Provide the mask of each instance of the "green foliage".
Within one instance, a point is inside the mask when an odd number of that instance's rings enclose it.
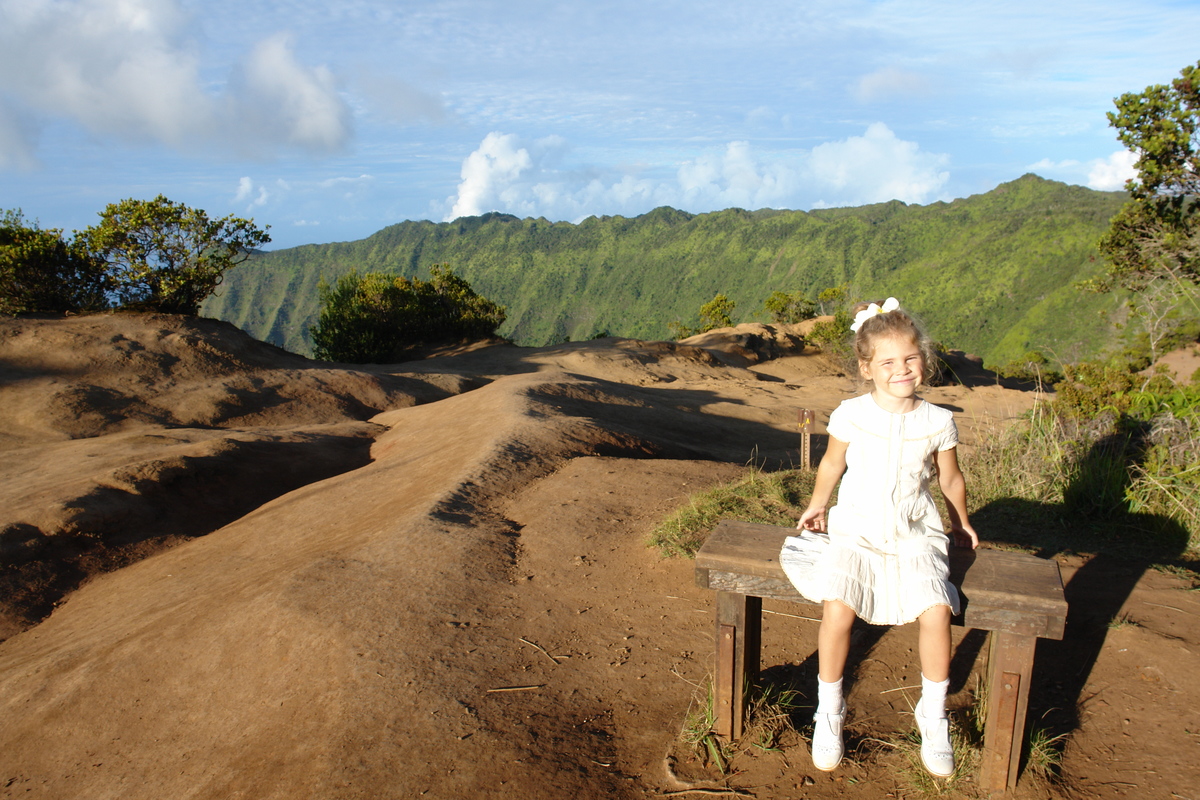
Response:
[[[1025,353],[1020,359],[1016,359],[996,369],[997,374],[1001,377],[1030,382],[1048,386],[1063,380],[1063,375],[1054,368],[1044,354],[1036,350],[1032,350]]]
[[[793,324],[815,317],[817,308],[816,303],[809,299],[801,292],[795,292],[773,291],[763,305],[763,310],[769,314],[773,322],[783,324]]]
[[[678,340],[719,328],[734,326],[731,315],[737,305],[724,294],[716,294],[713,299],[701,306],[699,312],[700,324],[694,328],[685,325],[676,319],[668,323],[668,329],[674,339]]]
[[[1200,61],[1194,66],[1186,66],[1170,86],[1153,84],[1141,92],[1125,94],[1115,100],[1116,111],[1108,114],[1110,125],[1118,130],[1118,139],[1137,156],[1137,177],[1126,185],[1132,198],[1112,221],[1100,247],[1112,264],[1107,275],[1092,286],[1103,291],[1115,284],[1139,291],[1154,281],[1200,284],[1200,139]]]
[[[844,302],[836,311],[831,320],[821,320],[815,323],[805,338],[807,342],[815,345],[828,354],[852,374],[857,374],[857,358],[853,349],[853,339],[850,327],[853,321],[848,307]]]
[[[1094,356],[1116,341],[1108,317],[1121,309],[1127,293],[1081,295],[1073,286],[1102,268],[1096,242],[1127,196],[1053,182],[1030,175],[970,198],[918,207],[896,202],[844,209],[745,212],[737,209],[694,215],[663,208],[639,217],[592,217],[577,224],[492,214],[442,223],[412,221],[391,226],[362,241],[300,247],[259,254],[230,274],[218,295],[205,303],[204,313],[230,321],[256,336],[300,353],[310,352],[309,327],[315,324],[320,305],[317,285],[322,274],[331,282],[352,269],[416,277],[436,263],[449,263],[482,294],[507,307],[507,321],[498,333],[526,346],[589,338],[597,331],[644,339],[664,339],[670,320],[692,320],[699,306],[722,292],[741,309],[759,309],[774,290],[816,297],[824,287],[853,285],[855,297],[895,297],[925,321],[933,338],[1001,365],[1035,348],[1069,361]],[[826,300],[827,313],[847,302]]]
[[[965,462],[973,510],[994,504],[1001,508],[1017,500],[1063,510],[1056,524],[1068,529],[1084,520],[1092,540],[1083,544],[1085,548],[1132,547],[1165,558],[1200,555],[1200,395],[1200,384],[1177,385],[1166,373],[1139,374],[1127,363],[1115,360],[1063,366],[1065,374],[1052,401],[1040,403],[1025,420],[985,439],[974,455]],[[1037,520],[1025,520],[1021,527],[1040,524]]]
[[[312,330],[316,358],[352,363],[388,363],[401,360],[418,347],[492,336],[505,319],[504,309],[475,293],[467,282],[452,272],[448,265],[433,265],[429,281],[372,273],[361,275],[354,271],[340,277],[335,285],[321,284],[322,309],[319,320]]]
[[[197,315],[201,303],[217,288],[227,271],[249,257],[251,251],[271,241],[265,230],[260,230],[250,221],[232,216],[211,220],[204,211],[173,202],[161,195],[150,201],[128,199],[108,206],[100,213],[101,223],[83,230],[77,237],[84,249],[108,264],[108,275],[112,291],[119,303],[126,308]]]
[[[844,283],[838,286],[830,287],[824,289],[818,293],[817,300],[822,315],[829,315],[842,306],[849,304],[850,300],[848,284]]]
[[[699,313],[701,321],[700,333],[719,328],[733,326],[732,313],[737,305],[724,294],[716,294],[712,300],[701,306]]]
[[[73,242],[66,241],[60,229],[42,229],[35,223],[27,223],[19,209],[0,212],[0,314],[13,314],[25,312],[73,312],[102,309],[107,306],[104,291],[104,265],[91,257]]]
[[[1064,365],[1064,379],[1055,384],[1054,410],[1061,415],[1081,419],[1093,419],[1104,413],[1131,416],[1144,421],[1157,412],[1159,404],[1166,403],[1168,410],[1172,407],[1168,398],[1188,395],[1189,387],[1177,387],[1172,379],[1163,371],[1147,376],[1134,372],[1134,366],[1117,358],[1109,361],[1088,361],[1073,365]]]

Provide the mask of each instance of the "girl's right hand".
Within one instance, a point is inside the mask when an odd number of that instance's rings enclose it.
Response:
[[[797,524],[797,529],[803,529],[822,533],[826,532],[826,506],[810,506],[802,515]]]

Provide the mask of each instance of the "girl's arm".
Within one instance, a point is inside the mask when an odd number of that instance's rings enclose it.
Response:
[[[978,535],[968,521],[965,480],[958,463],[956,447],[950,449],[937,452],[936,457],[940,488],[946,501],[949,517],[951,533],[958,545],[963,546],[977,547],[979,543]]]
[[[826,451],[819,465],[811,498],[808,507],[802,515],[796,528],[826,533],[826,510],[834,489],[846,468],[846,452],[849,444],[829,436]]]

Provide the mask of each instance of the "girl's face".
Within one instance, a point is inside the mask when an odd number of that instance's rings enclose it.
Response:
[[[925,364],[917,342],[910,338],[894,335],[881,337],[875,341],[873,354],[869,362],[860,360],[859,365],[862,376],[874,383],[875,391],[879,399],[891,399],[902,402],[912,397],[922,382]]]

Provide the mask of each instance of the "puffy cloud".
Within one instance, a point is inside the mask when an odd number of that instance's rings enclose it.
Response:
[[[268,154],[287,146],[324,153],[342,146],[349,137],[349,111],[328,69],[301,65],[296,59],[285,35],[272,36],[256,46],[220,93],[210,90],[197,41],[190,33],[190,19],[176,0],[0,0],[0,103],[0,161],[21,157],[22,140],[6,135],[3,120],[22,114],[71,120],[92,133],[137,142],[158,142],[177,149],[211,148]]]
[[[1135,178],[1137,174],[1135,167],[1137,156],[1128,150],[1122,150],[1112,154],[1106,159],[1097,160],[1093,162],[1089,171],[1087,185],[1090,188],[1103,191],[1111,191],[1123,189],[1127,180]]]
[[[349,138],[349,108],[339,95],[332,73],[325,67],[310,68],[299,63],[292,52],[290,37],[286,34],[277,34],[260,43],[254,50],[232,84],[236,90],[233,106],[246,140],[250,144],[284,142],[315,152],[328,152],[338,150]]]
[[[734,207],[753,209],[768,207],[807,208],[817,206],[852,205],[897,199],[914,204],[935,199],[948,181],[947,156],[922,152],[916,143],[901,140],[885,125],[876,122],[861,136],[822,144],[810,150],[778,151],[764,156],[756,153],[747,141],[730,142],[722,151],[703,153],[674,167],[673,177],[646,177],[648,170],[603,171],[594,167],[562,168],[568,148],[565,141],[555,137],[526,144],[513,134],[490,133],[464,161],[457,193],[446,200],[446,220],[493,211],[561,219],[577,219],[592,214],[639,214],[663,204],[698,212]]]
[[[936,197],[948,181],[949,173],[944,170],[949,158],[941,154],[922,153],[916,143],[900,140],[884,123],[871,124],[863,136],[819,145],[813,149],[811,157],[811,173],[818,186],[825,187],[829,197],[821,205],[846,204],[851,205],[898,200],[908,203],[926,202]]]
[[[461,179],[449,218],[477,215],[506,206],[520,203],[521,188],[518,182],[522,174],[533,168],[533,161],[527,149],[520,146],[516,135],[493,132],[487,135],[478,149],[470,154],[463,163],[461,170]],[[532,194],[538,195],[536,188]]]
[[[678,172],[678,180],[682,195],[682,202],[685,207],[727,207],[760,208],[785,203],[798,186],[798,174],[794,166],[784,162],[760,165],[753,156],[748,142],[732,142],[722,154],[708,154],[682,165]]]

